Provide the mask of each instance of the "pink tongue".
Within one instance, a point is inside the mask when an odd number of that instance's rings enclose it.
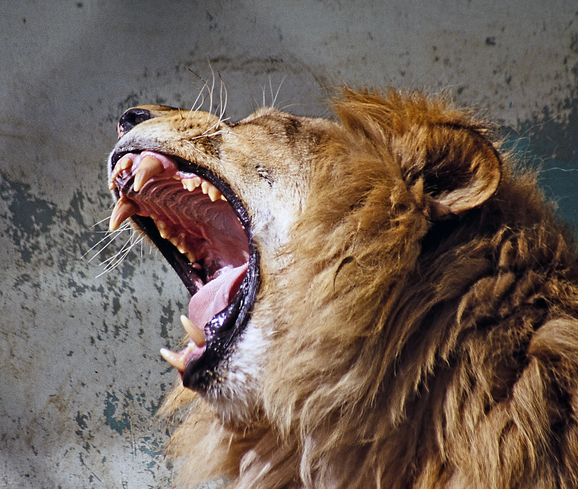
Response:
[[[213,317],[227,306],[237,292],[248,268],[248,263],[235,268],[231,267],[221,272],[221,274],[199,290],[191,299],[189,305],[189,319],[198,327],[203,328]]]

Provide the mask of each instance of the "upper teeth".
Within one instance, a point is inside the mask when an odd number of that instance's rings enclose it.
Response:
[[[128,199],[125,195],[122,195],[116,203],[111,216],[109,223],[109,230],[112,231],[116,230],[124,220],[133,215],[137,212],[138,208],[136,204],[132,201]]]
[[[134,183],[133,187],[136,192],[140,191],[145,184],[153,177],[163,172],[164,170],[162,163],[157,159],[151,156],[145,156],[140,162],[137,169],[135,174]]]
[[[201,185],[202,180],[200,177],[196,176],[195,177],[189,178],[184,178],[181,180],[183,187],[184,188],[190,191],[194,191],[195,189]]]
[[[134,172],[134,181],[133,188],[135,192],[139,192],[152,178],[160,174],[165,170],[162,163],[155,157],[148,154],[141,158]],[[203,194],[207,195],[214,202],[219,199],[226,200],[222,194],[214,185],[198,176],[180,178],[177,172],[172,178],[181,181],[183,188],[191,192],[200,187]],[[138,211],[138,206],[124,195],[121,195],[113,210],[109,224],[109,230],[112,231],[116,230],[124,220],[133,215]],[[125,171],[133,169],[133,160],[134,156],[129,155],[125,155],[116,165],[110,177],[110,182],[109,187],[112,191],[117,185],[117,178]],[[172,235],[172,230],[162,221],[158,221],[157,226],[161,235],[165,239],[171,239]],[[176,246],[186,254],[188,250],[183,240],[180,240]]]
[[[132,167],[132,159],[126,154],[120,161],[118,161],[110,177],[109,189],[112,190],[116,187],[116,180],[122,171]]]
[[[166,170],[162,163],[156,157],[149,155],[145,155],[138,164],[134,173],[134,183],[133,185],[134,191],[139,192],[149,180]],[[213,202],[220,198],[226,200],[218,189],[214,185],[198,176],[188,177],[182,177],[177,173],[172,177],[176,180],[180,180],[184,188],[191,192],[200,186],[203,193],[209,196]],[[133,167],[133,160],[130,155],[125,155],[116,165],[110,176],[109,190],[113,190],[117,185],[117,180],[121,173]]]

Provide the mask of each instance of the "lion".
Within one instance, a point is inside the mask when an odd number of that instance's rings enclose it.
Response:
[[[187,336],[180,352],[162,349],[162,356],[181,374],[174,391],[166,400],[162,413],[177,424],[166,452],[177,464],[176,486],[189,488],[212,479],[232,488],[370,488],[578,488],[578,269],[573,234],[555,219],[554,209],[538,189],[536,175],[503,148],[497,128],[471,110],[456,108],[448,98],[416,92],[341,89],[332,100],[334,119],[301,117],[266,107],[235,123],[209,113],[154,105],[139,106],[124,113],[118,124],[118,141],[109,161],[109,186],[117,201],[109,221],[112,230],[128,219],[155,244],[180,277],[192,298],[181,320]]]

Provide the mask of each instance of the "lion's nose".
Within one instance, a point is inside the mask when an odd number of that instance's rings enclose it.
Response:
[[[135,126],[151,118],[151,112],[148,110],[140,108],[130,108],[121,116],[117,125],[117,133],[119,139],[129,131]]]

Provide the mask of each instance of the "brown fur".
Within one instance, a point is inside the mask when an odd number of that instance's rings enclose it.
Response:
[[[260,401],[243,420],[223,419],[218,410],[181,387],[177,389],[163,410],[180,422],[168,450],[180,467],[179,485],[194,487],[200,481],[224,476],[232,488],[262,488],[567,488],[578,488],[578,270],[571,236],[555,222],[551,208],[544,203],[532,173],[514,172],[509,156],[501,154],[490,126],[442,100],[431,100],[421,94],[402,95],[392,90],[383,97],[375,92],[346,90],[333,104],[340,123],[327,129],[312,157],[306,202],[293,227],[289,243],[279,254],[289,258],[288,264],[264,277],[252,320],[271,328],[273,340],[265,355]]]

